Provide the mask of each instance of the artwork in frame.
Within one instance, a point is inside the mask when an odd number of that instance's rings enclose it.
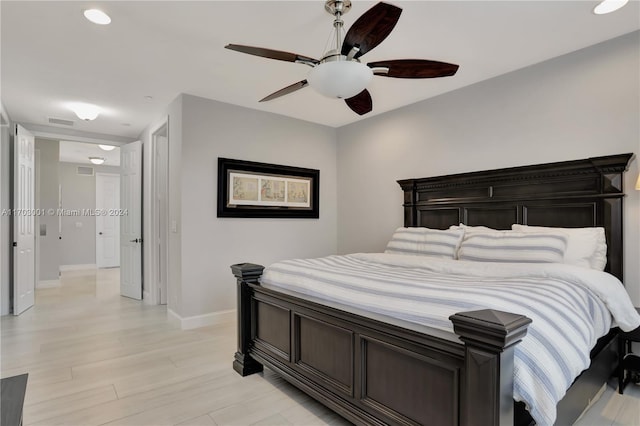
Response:
[[[319,170],[288,166],[223,158],[218,158],[218,194],[217,217],[270,218],[319,218]]]

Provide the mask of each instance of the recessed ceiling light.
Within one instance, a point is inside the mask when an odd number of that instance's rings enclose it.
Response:
[[[111,151],[115,149],[115,146],[109,145],[98,144],[99,148],[105,151]]]
[[[613,12],[621,8],[627,4],[629,0],[604,0],[596,6],[593,11],[594,13],[599,15]]]
[[[90,162],[97,165],[103,164],[105,161],[105,159],[101,157],[89,157]]]
[[[100,112],[101,112],[101,108],[95,105],[86,103],[72,103],[68,105],[68,106],[79,118],[86,121],[90,121],[96,119]]]
[[[98,9],[89,9],[84,11],[85,18],[92,22],[96,24],[103,25],[107,25],[111,23],[111,18],[104,12]]]

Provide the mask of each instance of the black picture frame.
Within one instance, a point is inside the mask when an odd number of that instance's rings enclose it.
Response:
[[[319,170],[289,166],[232,159],[219,157],[218,162],[218,182],[217,217],[228,218],[319,218]]]

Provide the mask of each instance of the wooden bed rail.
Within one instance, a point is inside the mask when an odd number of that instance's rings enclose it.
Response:
[[[238,347],[232,367],[243,376],[262,371],[264,364],[317,400],[356,424],[381,425],[391,424],[412,425],[512,426],[514,422],[513,377],[514,346],[525,336],[531,320],[525,316],[492,310],[485,310],[456,313],[450,317],[456,334],[463,343],[451,341],[336,309],[260,287],[259,280],[264,266],[245,263],[230,266],[237,280],[238,310]],[[331,356],[318,355],[318,346]]]

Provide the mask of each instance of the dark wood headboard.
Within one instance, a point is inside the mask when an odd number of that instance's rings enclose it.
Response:
[[[510,229],[513,223],[538,226],[573,227],[604,227],[607,241],[607,271],[623,281],[623,175],[634,154],[621,154],[579,160],[432,177],[402,180],[398,181],[404,192],[404,224],[408,227],[424,227],[445,229],[452,225],[462,223],[473,226],[482,225],[498,229]]]

